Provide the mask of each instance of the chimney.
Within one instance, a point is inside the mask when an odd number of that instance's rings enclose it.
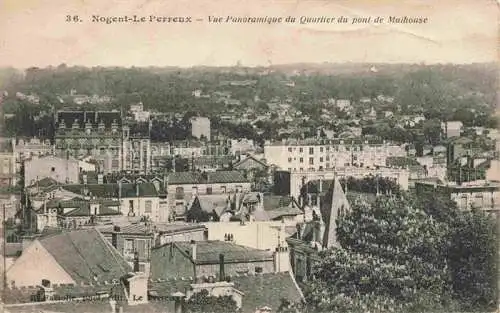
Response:
[[[136,273],[140,271],[139,262],[139,255],[137,251],[134,253],[133,264],[133,269],[134,273]]]
[[[195,241],[193,240],[191,240],[191,256],[193,260],[196,260],[197,256],[197,246]]]
[[[83,184],[87,184],[88,182],[87,174],[83,174]]]
[[[275,249],[274,258],[274,268],[276,273],[285,272],[286,272],[290,270],[290,264],[288,247],[287,246],[277,245],[279,246]]]
[[[140,185],[136,183],[136,197],[139,197],[140,193],[139,186]]]
[[[186,297],[185,294],[184,294],[180,292],[177,292],[170,295],[174,298],[175,302],[175,307],[174,312],[177,313],[184,313],[183,306],[184,308],[184,301]]]
[[[112,240],[112,246],[117,249],[118,249],[118,234],[119,234],[121,230],[119,226],[115,226],[113,227]]]
[[[225,281],[225,267],[224,254],[220,254],[219,257],[219,281]]]

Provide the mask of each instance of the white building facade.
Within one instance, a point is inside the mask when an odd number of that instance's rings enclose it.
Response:
[[[378,143],[358,142],[338,140],[301,140],[285,141],[266,142],[264,146],[264,157],[268,164],[275,165],[280,168],[292,172],[319,171],[348,166],[368,167],[385,166],[387,158],[391,156],[406,156],[406,152],[403,146],[386,143]]]

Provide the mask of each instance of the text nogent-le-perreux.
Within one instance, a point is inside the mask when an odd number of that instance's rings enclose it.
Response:
[[[112,16],[92,15],[91,21],[94,23],[103,23],[107,24],[120,23],[192,23],[192,17],[188,16],[160,16],[152,15],[144,16],[134,15]]]

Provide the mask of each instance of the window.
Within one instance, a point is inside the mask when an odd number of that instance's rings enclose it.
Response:
[[[290,147],[288,147],[288,152],[292,152],[292,148]]]
[[[325,158],[325,159],[327,162],[330,161],[330,157],[327,155]]]
[[[326,163],[325,166],[327,169],[330,168],[330,163]]]
[[[300,163],[303,163],[304,161],[303,157],[300,157],[299,161],[300,159]]]
[[[124,248],[124,252],[130,254],[134,253],[134,241],[131,239],[126,239],[125,241]]]
[[[301,153],[303,153],[303,148],[301,146],[299,149],[300,154]]]
[[[51,170],[51,172],[55,172],[55,167],[52,167]]]
[[[321,154],[324,150],[324,148],[322,147],[320,147],[320,152]]]
[[[289,164],[290,163],[292,162],[292,158],[290,156],[288,159]]]
[[[314,147],[310,147],[309,150],[309,154],[314,154]]]
[[[221,193],[226,193],[226,186],[221,186]]]
[[[194,194],[198,194],[198,188],[195,186],[193,186],[192,189],[192,193]]]
[[[323,162],[323,157],[320,157],[320,162]]]
[[[300,168],[300,172],[303,172],[304,169],[302,168]]]
[[[314,165],[314,159],[315,158],[311,157],[309,159],[309,165]]]
[[[328,152],[330,151],[330,147],[328,145],[326,148],[327,153]]]
[[[213,191],[212,186],[207,186],[206,191],[207,195],[208,193],[209,195],[213,193]]]
[[[263,272],[263,268],[259,266],[256,266],[255,268],[255,272],[258,273],[262,273]]]
[[[146,200],[145,203],[145,213],[152,213],[152,201],[150,200]]]

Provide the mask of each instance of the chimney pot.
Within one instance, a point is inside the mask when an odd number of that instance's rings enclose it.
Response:
[[[220,254],[219,257],[219,263],[220,267],[219,272],[219,281],[225,281],[225,267],[224,254]]]
[[[197,246],[195,241],[193,240],[191,240],[191,256],[193,260],[196,260],[197,256]]]

